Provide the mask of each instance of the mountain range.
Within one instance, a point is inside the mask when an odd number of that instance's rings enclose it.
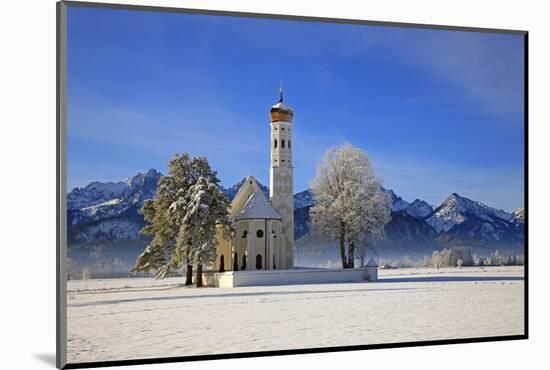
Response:
[[[510,213],[490,207],[484,204],[453,193],[438,206],[434,207],[419,198],[409,203],[389,189],[383,189],[391,200],[391,220],[385,227],[385,238],[379,243],[380,249],[400,253],[428,253],[442,247],[456,245],[467,245],[480,248],[523,248],[525,211],[521,208]],[[67,195],[67,211],[69,252],[71,256],[71,249],[87,253],[87,248],[91,246],[97,251],[99,245],[101,253],[107,253],[111,245],[135,248],[138,252],[128,250],[129,256],[141,252],[148,240],[139,236],[139,231],[145,224],[143,218],[138,212],[145,200],[154,198],[158,181],[163,174],[153,169],[119,182],[93,182],[82,188],[75,188]],[[313,192],[309,189],[294,195],[295,236],[297,252],[301,250],[301,240],[310,240],[309,210],[314,204]],[[232,200],[245,179],[222,191]],[[268,188],[260,183],[263,192],[268,195]]]

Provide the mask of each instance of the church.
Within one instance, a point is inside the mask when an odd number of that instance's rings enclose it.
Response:
[[[279,102],[273,105],[269,113],[270,121],[270,165],[269,198],[264,194],[254,177],[249,176],[239,190],[232,202],[229,210],[230,216],[234,222],[236,231],[231,240],[224,239],[220,233],[218,237],[217,257],[210,266],[210,270],[222,272],[229,271],[290,269],[294,268],[294,218],[292,144],[292,122],[294,114],[293,110],[283,102],[283,91],[281,85]]]

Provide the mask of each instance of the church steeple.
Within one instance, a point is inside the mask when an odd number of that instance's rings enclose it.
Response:
[[[271,142],[270,191],[270,200],[274,208],[281,216],[281,221],[283,237],[284,259],[283,268],[293,268],[294,222],[293,178],[292,143],[292,122],[294,114],[293,109],[283,103],[283,85],[281,80],[279,91],[279,100],[277,104],[273,105],[270,111]]]
[[[281,84],[279,90],[280,95],[278,103],[272,106],[270,113],[271,122],[283,121],[291,123],[294,115],[293,109],[283,103],[283,84],[281,79]]]

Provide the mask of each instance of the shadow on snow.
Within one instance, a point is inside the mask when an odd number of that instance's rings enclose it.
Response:
[[[201,299],[232,298],[245,297],[278,296],[286,295],[317,294],[329,294],[333,293],[344,294],[364,293],[384,291],[404,291],[423,290],[430,289],[425,287],[417,288],[382,288],[360,289],[330,290],[322,290],[318,291],[314,290],[284,291],[250,292],[239,292],[237,288],[231,288],[236,290],[230,293],[203,294],[187,296],[175,296],[153,297],[135,298],[115,300],[110,300],[77,304],[69,304],[68,306],[75,307],[79,307],[101,305],[107,305],[128,303],[154,301],[184,300]],[[374,286],[383,283],[403,283],[426,282],[473,282],[496,281],[523,281],[524,277],[508,276],[491,277],[451,276],[435,276],[431,277],[414,277],[394,278],[390,277],[381,279],[374,283],[368,283]],[[350,284],[363,284],[363,282],[347,283]]]

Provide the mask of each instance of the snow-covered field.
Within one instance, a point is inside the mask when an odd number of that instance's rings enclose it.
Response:
[[[72,281],[68,282],[68,359],[70,363],[157,357],[179,356],[352,345],[523,334],[524,301],[523,267],[476,267],[459,269],[412,269],[380,270],[380,282],[334,284],[228,288],[202,288],[184,287],[182,278],[172,278],[160,281],[149,278]]]

